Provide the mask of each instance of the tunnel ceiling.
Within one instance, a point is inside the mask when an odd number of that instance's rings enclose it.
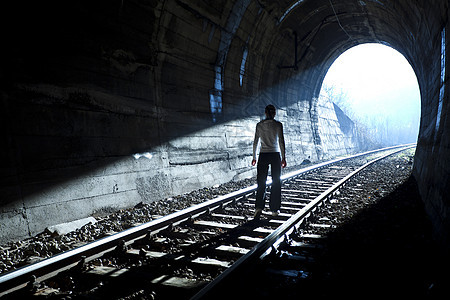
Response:
[[[433,15],[442,15],[442,19],[445,19],[446,8],[436,5],[431,8],[428,1],[349,0],[321,0],[311,1],[306,0],[302,1],[264,1],[267,10],[277,11],[280,31],[290,32],[291,37],[295,31],[298,36],[298,44],[297,61],[299,68],[302,72],[311,68],[319,66],[320,70],[310,81],[316,84],[313,91],[313,96],[317,96],[322,81],[328,69],[337,57],[345,51],[354,46],[364,43],[380,43],[391,47],[402,53],[412,66],[418,76],[419,86],[421,82],[423,65],[423,59],[417,53],[423,53],[424,47],[437,47],[432,44],[433,39],[429,30],[430,22],[441,22],[434,18],[427,18],[427,13],[434,9]],[[429,35],[429,43],[423,43],[423,37]],[[422,38],[422,43],[417,41],[418,36]],[[277,55],[273,54],[274,59],[278,59]]]

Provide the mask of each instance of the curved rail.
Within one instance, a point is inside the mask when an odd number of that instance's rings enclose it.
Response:
[[[62,271],[73,267],[81,261],[87,262],[98,257],[111,250],[123,243],[129,244],[136,240],[145,236],[150,232],[157,232],[171,226],[176,225],[191,218],[195,217],[208,210],[214,210],[241,197],[244,197],[254,192],[257,188],[256,184],[246,188],[230,193],[180,211],[123,231],[119,233],[101,239],[88,244],[62,253],[41,261],[4,274],[0,276],[0,297],[15,290],[25,287],[33,275],[38,280],[42,281],[51,277]],[[275,242],[278,238],[289,230],[304,214],[308,214],[320,201],[318,199],[324,199],[327,192],[338,189],[337,185],[331,188],[318,197],[269,236],[264,240],[262,245],[256,247],[249,252],[245,257],[252,256],[261,256],[267,249],[267,245]],[[405,147],[413,147],[415,144],[410,144],[374,150],[343,158],[333,160],[305,168],[286,174],[281,177],[282,181],[288,180],[308,172],[342,161],[382,151],[399,148],[406,149]],[[238,267],[245,260],[243,256],[232,266],[232,270]],[[214,286],[218,282],[214,281],[210,283]],[[267,183],[271,184],[270,178]],[[217,277],[218,281],[222,276]]]
[[[399,150],[386,154],[365,164],[342,179],[317,197],[302,209],[284,223],[246,254],[238,259],[231,267],[227,269],[190,299],[197,299],[208,298],[218,288],[222,285],[225,285],[227,280],[241,270],[246,268],[250,263],[267,255],[275,249],[276,245],[280,244],[286,237],[288,235],[298,228],[309,215],[314,210],[330,197],[335,192],[342,187],[352,178],[361,171],[374,163],[387,157],[415,146],[416,145],[411,145]]]

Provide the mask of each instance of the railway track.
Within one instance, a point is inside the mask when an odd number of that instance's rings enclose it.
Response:
[[[310,260],[318,247],[312,241],[320,239],[320,235],[307,235],[299,231],[318,208],[352,177],[367,166],[387,156],[414,146],[410,145],[403,147],[394,147],[362,154],[350,158],[335,160],[283,175],[281,212],[276,218],[264,213],[260,220],[252,220],[254,206],[256,185],[251,186],[135,227],[0,276],[0,295],[10,299],[40,297],[55,299],[71,298],[128,299],[142,298],[147,299],[192,298],[199,299],[208,297],[243,273],[252,262],[280,252],[283,247],[298,247],[297,260]],[[332,226],[323,219],[310,224],[318,228]]]

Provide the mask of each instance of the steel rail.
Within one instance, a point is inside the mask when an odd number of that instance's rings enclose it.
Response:
[[[335,192],[346,184],[353,177],[369,166],[387,157],[415,146],[414,144],[384,155],[369,162],[347,175],[321,194],[285,222],[263,240],[254,247],[246,254],[238,259],[233,265],[228,268],[212,281],[190,299],[194,300],[212,297],[217,288],[226,284],[227,280],[239,272],[252,264],[256,260],[264,257],[270,254],[271,251],[275,251],[276,246],[280,244],[286,237],[299,227],[308,216]]]
[[[77,248],[66,251],[49,258],[43,260],[0,275],[0,297],[11,292],[19,289],[25,287],[33,275],[37,280],[41,281],[53,276],[60,272],[75,266],[82,260],[86,262],[98,257],[104,253],[112,250],[123,242],[129,244],[135,240],[143,237],[149,232],[156,232],[164,229],[171,225],[175,225],[201,214],[208,210],[213,210],[217,208],[256,191],[257,184],[245,188],[207,201],[177,212],[128,229]],[[284,175],[280,178],[283,181],[320,168],[342,161],[374,153],[407,146],[412,147],[416,144],[407,144],[374,150],[342,158],[332,160],[308,167]],[[266,182],[271,185],[271,178]]]

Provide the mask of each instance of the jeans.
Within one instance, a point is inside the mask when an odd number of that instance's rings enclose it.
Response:
[[[280,178],[281,172],[281,160],[279,152],[273,152],[269,153],[260,153],[257,166],[257,188],[255,208],[263,209],[265,205],[264,196],[265,196],[266,182],[268,174],[268,168],[270,164],[271,169],[272,185],[270,195],[269,207],[271,211],[279,211],[281,204],[281,182]]]

